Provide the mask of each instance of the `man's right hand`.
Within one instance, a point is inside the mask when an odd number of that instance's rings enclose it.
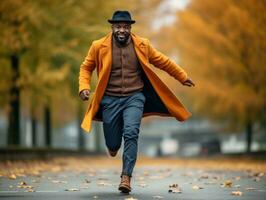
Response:
[[[80,95],[80,98],[84,101],[88,100],[89,99],[90,91],[87,89],[85,89],[81,91],[79,97]]]

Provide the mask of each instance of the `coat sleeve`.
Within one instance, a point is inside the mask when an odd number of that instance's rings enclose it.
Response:
[[[90,47],[86,56],[84,60],[80,66],[79,79],[79,95],[82,90],[86,89],[90,90],[90,84],[92,73],[95,68],[96,64],[95,63],[95,48],[93,44],[93,42],[91,46],[92,47]]]
[[[148,54],[149,62],[155,66],[155,67],[160,69],[166,72],[182,83],[186,80],[187,80],[188,76],[184,69],[183,69],[178,65],[172,61],[166,56],[160,52],[155,49],[150,43],[148,39]]]

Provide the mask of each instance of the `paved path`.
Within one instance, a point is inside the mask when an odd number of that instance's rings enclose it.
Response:
[[[14,180],[4,177],[0,177],[0,199],[10,199],[30,200],[34,199],[43,200],[53,199],[64,200],[72,199],[77,200],[82,199],[86,200],[90,199],[113,200],[135,199],[142,200],[157,199],[204,200],[228,200],[235,199],[256,200],[265,199],[266,195],[266,179],[263,173],[257,174],[245,171],[204,170],[189,168],[183,169],[171,168],[163,166],[159,167],[143,166],[136,168],[132,182],[133,192],[128,195],[120,194],[117,188],[119,181],[119,170],[113,166],[110,167],[106,166],[100,169],[95,168],[88,168],[88,171],[77,172],[76,170],[71,170],[56,172],[46,172],[36,176],[18,177]],[[178,188],[174,188],[174,193],[169,191],[169,185],[178,184]],[[242,192],[241,196],[231,195],[232,191]]]

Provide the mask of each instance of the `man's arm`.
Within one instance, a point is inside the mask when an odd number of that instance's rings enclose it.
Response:
[[[190,78],[188,78],[188,76],[186,72],[178,65],[172,61],[166,56],[160,52],[155,49],[150,43],[148,40],[149,62],[152,64],[156,67],[167,72],[168,74],[172,76],[179,81],[184,85],[190,86],[193,85],[194,87],[194,84]],[[191,84],[192,85],[188,85],[188,79]]]
[[[79,95],[83,100],[87,100],[89,95],[90,88],[90,84],[92,73],[96,66],[95,63],[95,48],[93,44],[92,44],[84,60],[80,66],[79,79]],[[82,98],[83,97],[85,98]]]

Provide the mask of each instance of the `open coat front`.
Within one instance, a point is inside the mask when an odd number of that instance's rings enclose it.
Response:
[[[131,34],[137,56],[142,67],[144,85],[143,92],[146,98],[146,101],[144,107],[143,117],[151,115],[172,116],[178,120],[183,121],[189,118],[191,114],[190,113],[170,90],[154,72],[151,67],[151,64],[165,71],[170,75],[181,82],[183,82],[187,79],[187,75],[185,71],[167,57],[152,47],[148,39],[142,38],[132,33]],[[99,40],[93,42],[84,61],[80,66],[79,83],[79,93],[84,89],[90,89],[90,82],[92,73],[95,68],[97,68],[98,82],[90,104],[87,110],[81,126],[85,131],[90,132],[92,125],[92,120],[102,121],[102,112],[100,103],[105,91],[108,82],[112,64],[112,33],[109,33],[107,36]]]

